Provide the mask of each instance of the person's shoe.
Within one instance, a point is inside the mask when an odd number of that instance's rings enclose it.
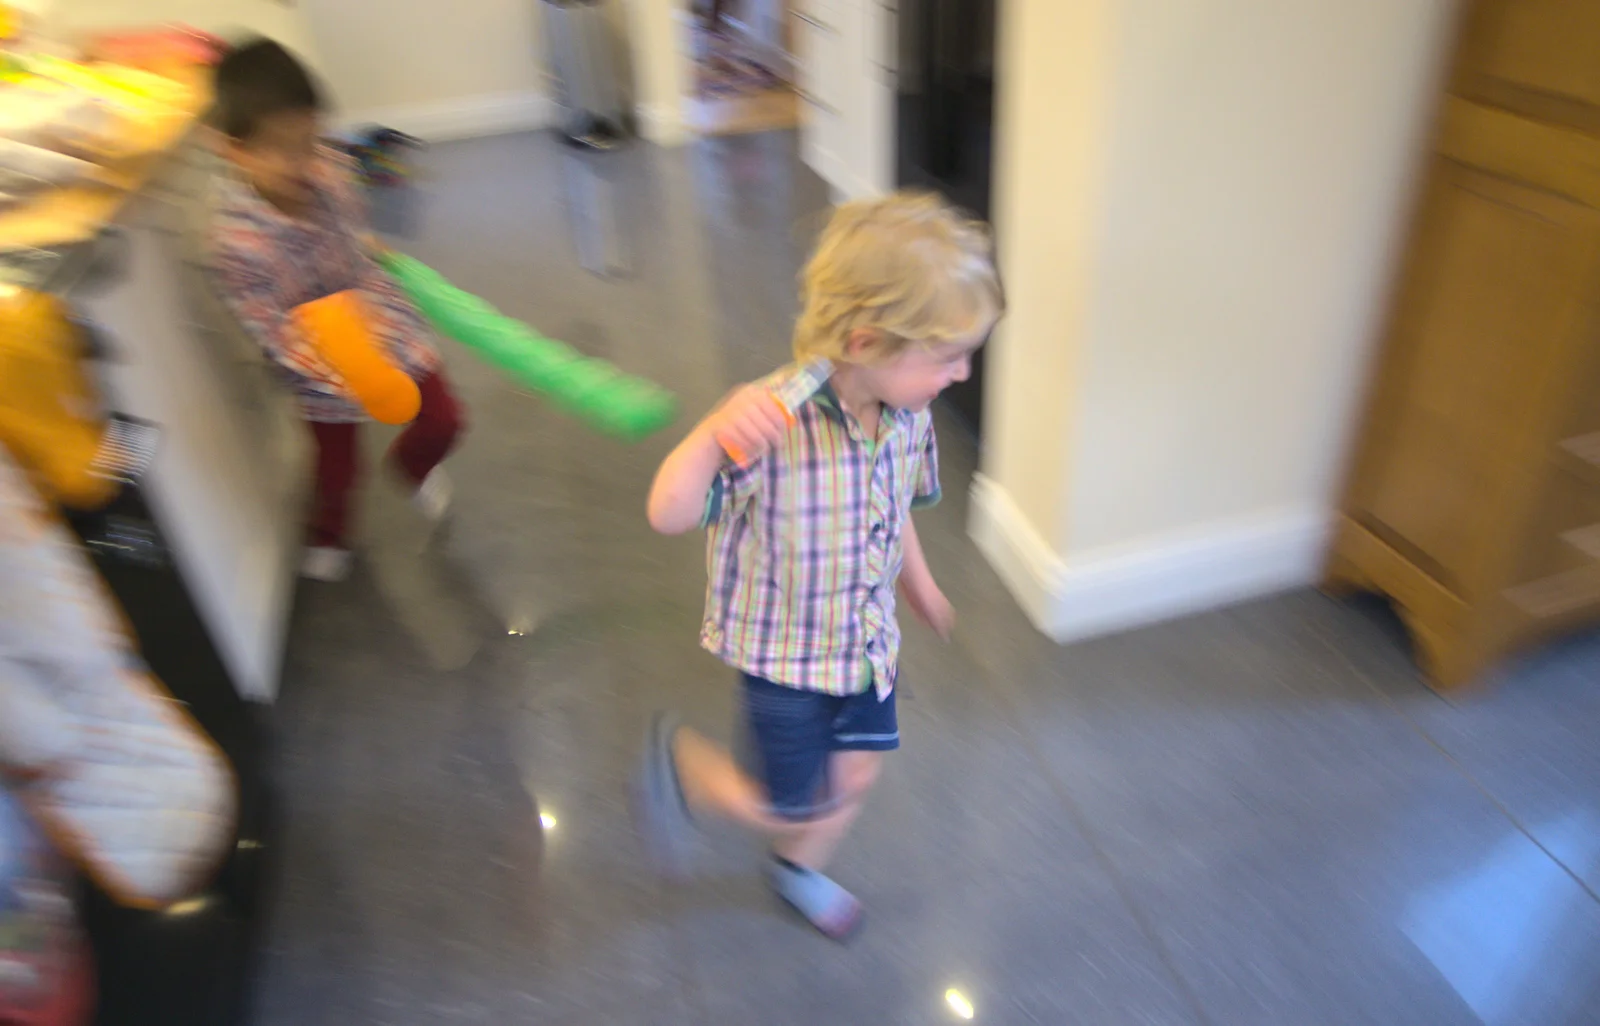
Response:
[[[648,859],[659,873],[672,879],[684,879],[690,870],[696,828],[679,780],[674,751],[674,740],[679,727],[675,718],[667,715],[656,715],[647,733],[641,763],[636,773],[633,786],[633,813]]]
[[[862,905],[851,893],[820,872],[796,865],[774,854],[769,857],[768,879],[776,894],[824,936],[839,943],[848,943],[860,930],[864,919]]]
[[[352,555],[349,549],[333,546],[313,546],[306,549],[303,555],[301,567],[301,575],[312,580],[328,583],[336,583],[347,579],[351,570]]]
[[[453,496],[453,483],[442,467],[435,467],[418,487],[412,498],[413,504],[425,518],[432,522],[439,522],[448,514]]]

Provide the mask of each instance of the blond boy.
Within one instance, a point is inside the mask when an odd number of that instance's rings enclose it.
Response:
[[[665,870],[684,871],[696,816],[719,815],[771,837],[770,880],[777,893],[827,937],[846,940],[862,922],[860,902],[823,873],[878,775],[884,753],[900,745],[894,700],[900,635],[895,615],[896,584],[919,619],[947,638],[954,612],[930,573],[910,513],[939,499],[937,449],[929,405],[946,387],[969,377],[971,355],[986,340],[1004,308],[989,232],[930,195],[898,194],[837,209],[803,275],[803,309],[794,334],[795,365],[733,392],[663,461],[649,497],[649,523],[665,535],[707,527],[709,580],[701,643],[742,675],[744,716],[755,764],[748,773],[725,750],[663,715],[652,725],[636,784],[636,809],[645,841]]]

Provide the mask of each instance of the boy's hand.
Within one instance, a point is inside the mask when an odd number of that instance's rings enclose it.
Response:
[[[759,385],[747,384],[735,390],[705,421],[705,427],[728,454],[737,461],[748,462],[758,458],[783,441],[790,428],[790,423],[781,406],[767,389]]]
[[[943,641],[949,641],[955,625],[955,612],[949,600],[931,579],[921,582],[902,578],[902,589],[914,615],[937,634]]]

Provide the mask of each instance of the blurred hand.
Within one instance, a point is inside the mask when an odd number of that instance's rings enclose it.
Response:
[[[949,600],[931,579],[921,582],[902,578],[902,585],[907,602],[915,616],[945,641],[949,641],[955,625],[955,612]]]
[[[747,384],[735,390],[707,419],[707,427],[726,452],[738,462],[750,462],[760,457],[782,442],[790,428],[791,421],[781,405],[767,389],[759,385]]]

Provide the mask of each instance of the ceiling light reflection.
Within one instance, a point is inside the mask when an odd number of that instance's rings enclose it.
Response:
[[[964,1020],[972,1020],[975,1015],[975,1009],[970,1000],[959,989],[951,988],[946,991],[944,996],[947,1004],[958,1017]]]

